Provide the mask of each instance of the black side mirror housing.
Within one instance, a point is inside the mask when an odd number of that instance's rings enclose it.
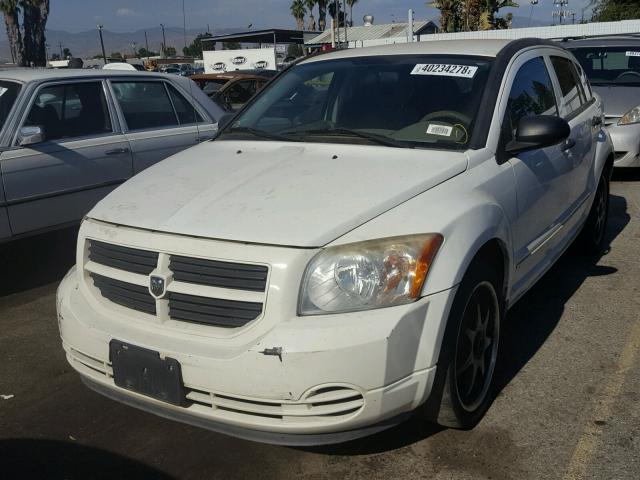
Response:
[[[516,132],[515,139],[509,142],[505,146],[506,153],[515,154],[523,152],[547,147],[559,144],[570,136],[571,130],[567,121],[557,116],[543,115],[520,118]]]

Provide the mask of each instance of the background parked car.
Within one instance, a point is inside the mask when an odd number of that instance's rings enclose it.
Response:
[[[640,167],[640,38],[622,36],[570,41],[564,44],[577,58],[590,81],[594,91],[603,99],[605,111],[605,126],[611,135],[615,150],[615,167]]]
[[[149,73],[109,70],[12,70],[0,74],[0,241],[77,222],[103,197],[118,185],[145,168],[175,153],[214,136],[217,121],[224,112],[186,78]]]
[[[271,77],[275,75],[277,72],[271,71],[274,75],[269,74],[257,74],[254,72],[265,72],[267,71],[259,71],[243,72],[232,72],[216,74],[208,74],[194,75],[190,78],[195,81],[203,90],[207,95],[228,111],[235,111],[242,107],[252,96],[264,87]]]

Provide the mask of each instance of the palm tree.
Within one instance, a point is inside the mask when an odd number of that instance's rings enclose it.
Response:
[[[352,26],[354,25],[353,20],[353,7],[357,2],[358,4],[358,0],[346,0],[346,2],[350,9],[349,17],[349,21],[347,24],[347,25]]]
[[[37,66],[46,66],[46,45],[45,30],[50,8],[49,7],[50,0],[21,0],[24,14],[23,26],[24,34],[23,38],[24,42],[25,55],[27,62],[35,64]]]
[[[315,18],[313,12],[315,6],[317,2],[317,0],[305,0],[305,5],[307,10],[309,14],[308,30],[311,31],[315,31],[316,29],[316,25]]]
[[[332,0],[318,0],[317,3],[318,3],[319,17],[318,25],[320,30],[324,31],[326,28],[326,23],[327,5],[328,1],[334,1]]]
[[[18,3],[18,0],[0,0],[0,11],[3,11],[7,35],[9,42],[12,59],[15,64],[25,66],[24,51],[24,47],[19,22],[19,15],[20,11]]]
[[[293,0],[290,9],[292,15],[296,19],[297,29],[301,31],[304,30],[304,16],[306,11],[305,8],[305,4],[304,0]]]
[[[463,29],[463,12],[465,5],[465,0],[434,0],[427,3],[428,6],[439,9],[441,13],[440,18],[440,25],[443,32],[448,33],[459,31]]]

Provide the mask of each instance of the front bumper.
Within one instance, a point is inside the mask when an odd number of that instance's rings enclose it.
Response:
[[[79,275],[73,269],[63,281],[58,292],[58,315],[60,332],[69,363],[94,390],[126,403],[163,416],[236,436],[272,443],[305,445],[342,442],[391,427],[424,402],[430,394],[436,371],[435,364],[444,327],[455,289],[429,296],[413,304],[365,312],[317,317],[296,317],[278,322],[269,332],[240,348],[223,349],[224,339],[206,338],[199,335],[178,335],[147,323],[119,317],[117,310],[108,314],[93,307],[79,286]],[[115,386],[109,355],[109,342],[113,339],[157,351],[180,362],[188,399],[193,402],[186,407],[177,407]],[[282,348],[282,356],[265,355],[265,349]]]
[[[607,129],[611,136],[615,151],[614,166],[623,168],[640,167],[640,124],[624,125],[619,125],[615,122],[607,125]]]

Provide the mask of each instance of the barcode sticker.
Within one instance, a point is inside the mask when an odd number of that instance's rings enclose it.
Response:
[[[478,70],[478,66],[476,66],[445,64],[419,64],[414,67],[410,75],[426,75],[447,76],[467,78],[473,78]]]
[[[453,127],[441,125],[431,124],[429,124],[426,133],[429,134],[443,136],[451,136],[451,135],[453,131]]]
[[[629,57],[640,57],[640,52],[636,51],[626,51],[626,56]]]

